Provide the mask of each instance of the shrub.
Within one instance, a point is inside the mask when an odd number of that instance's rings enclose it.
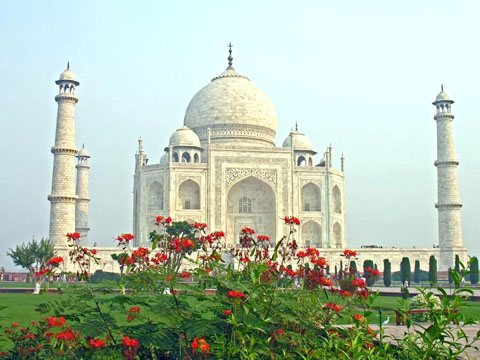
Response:
[[[121,278],[120,274],[108,272],[105,272],[101,270],[97,270],[91,277],[90,279],[92,283],[98,283],[107,281],[120,282],[120,278]]]
[[[409,309],[430,309],[437,312],[442,309],[441,300],[438,296],[433,295],[433,293],[420,293],[412,298],[409,305]],[[430,318],[429,313],[418,313],[416,314],[411,314],[411,320],[421,322],[425,322]]]
[[[478,284],[479,277],[479,273],[478,258],[476,257],[472,257],[471,261],[470,280],[471,284]]]
[[[431,255],[429,259],[429,282],[433,285],[437,283],[437,275],[438,277],[437,270],[437,261],[435,257],[436,256]]]
[[[410,261],[408,257],[403,257],[401,263],[401,280],[404,285],[407,280],[410,284],[411,280],[411,270]]]
[[[419,260],[415,260],[414,271],[414,276],[413,278],[414,282],[418,284],[420,281],[420,262]]]
[[[391,285],[392,276],[391,271],[391,263],[388,259],[384,259],[384,267],[383,278],[384,284],[387,288],[388,287]]]

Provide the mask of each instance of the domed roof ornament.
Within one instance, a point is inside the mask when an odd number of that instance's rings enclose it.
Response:
[[[229,49],[229,53],[228,62],[229,65],[227,69],[234,69],[232,65],[233,62],[232,51],[233,44],[231,44],[231,41],[228,45]]]

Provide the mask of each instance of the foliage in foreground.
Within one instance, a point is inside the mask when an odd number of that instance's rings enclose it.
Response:
[[[152,248],[130,248],[129,243],[134,236],[124,233],[117,238],[123,252],[116,258],[122,269],[120,284],[104,288],[90,286],[89,263],[99,261],[94,251],[78,246],[78,233],[68,234],[71,260],[77,263],[79,270],[76,276],[87,283],[60,300],[42,306],[41,310],[51,315],[31,324],[13,324],[5,332],[13,347],[0,355],[7,359],[290,359],[457,359],[477,338],[469,339],[460,327],[451,325],[453,320],[463,325],[474,323],[455,310],[467,300],[471,290],[460,288],[461,274],[453,271],[451,275],[456,290],[450,298],[440,287],[441,304],[435,301],[431,293],[422,291],[422,306],[432,311],[427,313],[429,324],[416,327],[408,337],[393,339],[369,327],[366,319],[376,296],[369,291],[367,284],[350,265],[338,270],[338,278],[327,276],[327,262],[316,248],[299,250],[295,239],[299,219],[285,217],[288,233],[274,245],[268,236],[255,234],[253,229],[243,228],[238,245],[232,246],[224,243],[224,232],[207,232],[206,224],[192,224],[189,231],[177,232],[185,226],[177,226],[169,219],[158,216],[158,231],[151,232]],[[345,264],[355,264],[356,252],[344,250]],[[367,275],[374,281],[379,270],[366,268]],[[60,270],[56,261],[50,275],[58,275]],[[412,318],[407,316],[407,326],[412,326]],[[338,326],[339,322],[352,326]],[[120,321],[117,314],[124,314]]]

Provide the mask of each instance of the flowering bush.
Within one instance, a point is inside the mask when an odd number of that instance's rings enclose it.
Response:
[[[438,344],[426,350],[423,345],[412,346],[412,340],[396,339],[397,347],[385,344],[382,334],[368,327],[368,317],[375,298],[352,268],[341,269],[337,280],[327,274],[327,261],[317,248],[299,249],[296,240],[299,218],[284,217],[288,232],[275,243],[266,235],[256,234],[254,229],[244,227],[236,244],[228,244],[222,231],[209,231],[207,224],[195,223],[186,227],[162,216],[155,218],[158,228],[150,234],[151,247],[130,248],[133,234],[122,234],[116,238],[120,253],[115,257],[121,268],[121,282],[114,287],[97,289],[90,286],[90,263],[99,261],[94,250],[81,247],[75,234],[69,234],[70,258],[79,266],[75,276],[86,283],[67,294],[65,299],[42,306],[53,314],[25,328],[16,323],[4,331],[14,346],[3,357],[11,359],[49,358],[108,359],[332,359],[340,358],[385,359],[406,359],[419,358],[433,349],[443,357],[446,353]],[[421,341],[426,346],[445,338],[441,327],[446,324],[437,324],[440,334]],[[345,250],[344,255],[348,263],[357,257],[355,251]],[[468,343],[452,353],[457,357]],[[348,327],[338,326],[339,321],[353,324]],[[447,311],[447,319],[460,315]],[[448,309],[450,303],[448,299],[441,306]],[[59,262],[52,259],[52,266]]]

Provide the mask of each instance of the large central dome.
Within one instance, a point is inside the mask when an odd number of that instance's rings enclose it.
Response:
[[[221,143],[231,145],[260,146],[275,146],[275,138],[277,126],[277,118],[275,109],[271,100],[246,77],[240,74],[230,65],[223,73],[216,77],[193,97],[188,106],[186,111],[184,123],[198,135],[203,145],[207,142],[208,128],[211,128],[211,143]]]

